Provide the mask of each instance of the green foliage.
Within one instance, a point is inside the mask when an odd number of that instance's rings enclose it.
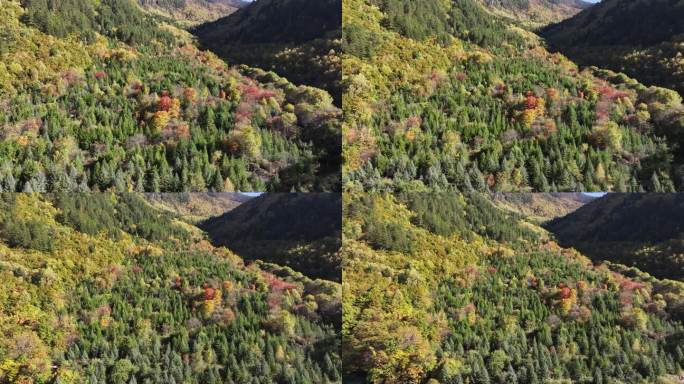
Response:
[[[174,238],[185,240],[189,238],[187,231],[170,223],[173,215],[155,210],[142,198],[138,194],[128,193],[117,195],[107,193],[97,194],[60,194],[55,197],[55,206],[62,211],[57,218],[60,222],[86,234],[93,235],[104,232],[111,236],[116,237],[122,231],[152,241],[159,241]]]
[[[343,36],[343,45],[345,53],[347,53],[362,58],[367,58],[374,55],[380,43],[378,36],[371,31],[356,23],[351,23],[344,27]]]
[[[498,47],[505,43],[521,46],[527,45],[525,39],[517,33],[510,30],[507,25],[507,22],[485,11],[480,4],[472,0],[455,0],[451,8],[450,19],[453,24],[453,34],[460,38],[474,43],[483,47]]]
[[[524,216],[498,210],[490,195],[407,193],[400,198],[377,194],[346,195],[344,226],[345,285],[343,329],[343,356],[345,370],[351,375],[376,383],[422,383],[426,382],[469,383],[615,382],[659,382],[681,373],[682,356],[676,346],[683,330],[681,306],[684,291],[681,284],[654,278],[633,269],[611,265],[596,268],[588,259],[572,249],[563,248],[550,240]],[[372,234],[367,230],[369,222],[391,223],[412,236],[408,240],[373,250]],[[435,251],[444,240],[453,254],[435,256]],[[629,231],[635,220],[629,216],[620,218]],[[598,220],[597,227],[610,234],[613,229]],[[515,227],[503,232],[495,228]]]
[[[17,220],[9,220],[5,221],[0,229],[0,236],[11,246],[44,251],[51,251],[51,237],[52,235],[48,229],[37,220],[26,221],[19,219]]]
[[[1,197],[2,208],[5,214],[0,225],[0,237],[9,245],[13,247],[19,247],[48,252],[52,250],[52,239],[54,235],[52,229],[39,220],[34,218],[25,218],[15,205],[13,195],[4,193]]]
[[[109,231],[116,232],[117,228],[115,219],[113,217],[115,204],[113,195],[107,194],[79,195],[81,194],[61,194],[56,199],[55,206],[61,210],[58,220],[65,225],[73,227],[77,231],[91,235],[94,235],[102,231]]]
[[[257,263],[246,267],[242,259],[226,249],[213,247],[186,224],[179,223],[172,214],[152,208],[139,194],[2,194],[0,198],[1,253],[0,276],[5,283],[0,286],[0,331],[7,336],[0,341],[0,380],[11,383],[87,382],[129,383],[166,380],[173,382],[240,383],[255,380],[262,382],[340,383],[341,379],[339,340],[341,287],[338,283],[322,280],[312,280],[286,267]],[[5,237],[5,223],[18,223],[14,216],[19,216],[31,228],[38,224],[49,233],[46,242],[52,251],[31,244],[29,248]]]
[[[430,37],[447,38],[448,24],[448,13],[449,9],[447,2],[435,1],[425,1],[417,2],[406,0],[373,0],[369,2],[379,7],[384,13],[383,25],[386,27],[412,39],[421,40]]]
[[[448,2],[426,1],[406,6],[401,2],[378,2],[355,0],[345,5],[345,24],[351,32],[346,36],[345,76],[349,91],[345,95],[344,171],[343,184],[350,191],[373,190],[413,191],[426,189],[495,192],[528,191],[550,192],[565,191],[636,191],[645,190],[673,191],[681,188],[680,168],[683,161],[678,125],[683,109],[677,102],[661,103],[651,100],[648,89],[623,75],[608,78],[598,71],[582,71],[561,55],[548,53],[535,35],[506,19],[492,14],[478,2],[467,0]],[[441,6],[450,15],[444,25],[411,36],[389,21],[401,16],[402,24],[432,26],[419,22],[421,9]],[[643,102],[649,111],[637,108]]]
[[[103,0],[96,3],[89,0],[61,0],[57,1],[39,0],[23,0],[22,5],[27,11],[24,17],[25,22],[48,34],[59,37],[64,37],[73,33],[79,34],[85,41],[94,41],[95,32],[118,39],[129,44],[144,44],[156,39],[169,42],[173,39],[170,33],[163,31],[130,0]]]
[[[101,381],[127,383],[131,380],[142,383],[165,375],[177,382],[188,380],[211,383],[238,382],[257,379],[268,382],[305,382],[328,383],[337,382],[340,376],[336,347],[337,343],[334,329],[329,325],[291,314],[288,310],[282,310],[286,319],[284,328],[271,330],[264,325],[270,311],[267,293],[248,289],[259,277],[253,273],[237,269],[230,262],[202,251],[184,251],[169,249],[156,258],[143,255],[131,258],[112,287],[103,289],[94,278],[86,280],[77,288],[69,311],[86,314],[80,319],[80,338],[66,352],[66,364],[77,364],[89,384]],[[200,315],[207,302],[212,302],[211,315]],[[294,341],[294,336],[306,341],[304,346]],[[212,298],[207,298],[207,289],[212,289]],[[288,295],[287,300],[298,300]]]
[[[513,18],[538,23],[548,24],[547,22],[564,20],[593,5],[592,3],[582,0],[543,0],[539,1],[521,0],[485,0],[485,4],[499,12],[504,11]]]
[[[603,379],[627,382],[651,381],[662,375],[677,373],[679,361],[666,341],[653,339],[648,336],[650,331],[673,336],[682,330],[682,324],[657,315],[642,313],[645,329],[623,329],[625,318],[624,307],[630,305],[620,301],[626,293],[597,288],[609,275],[591,269],[572,260],[533,250],[522,257],[504,258],[493,256],[484,262],[492,272],[475,279],[471,285],[464,287],[447,278],[440,287],[437,307],[444,311],[449,319],[449,328],[457,331],[443,339],[440,350],[444,355],[464,361],[464,365],[473,369],[464,375],[477,383],[483,372],[498,380],[513,376],[520,382],[542,382],[550,380],[577,380],[598,373]],[[590,295],[566,314],[562,313],[551,298],[559,284],[573,286],[581,281],[589,286],[581,295]],[[458,312],[470,304],[474,308],[476,320],[472,322],[462,320]],[[529,286],[530,278],[539,280],[539,286]],[[638,351],[649,351],[647,359]]]
[[[57,95],[28,87],[8,101],[10,108],[0,113],[7,125],[30,127],[29,132],[7,127],[12,133],[0,145],[0,163],[19,162],[27,166],[2,168],[3,190],[23,190],[39,192],[103,190],[112,189],[119,191],[196,191],[233,189],[242,190],[337,190],[339,182],[339,114],[328,106],[312,105],[296,96],[304,91],[278,78],[264,84],[226,70],[220,62],[197,65],[205,54],[189,46],[182,50],[170,50],[155,57],[144,55],[138,59],[123,59],[116,56],[99,58],[97,66],[92,67],[83,75],[73,73],[51,85]],[[178,107],[175,111],[159,111],[158,102],[166,93]],[[158,113],[163,113],[169,118],[155,128]],[[214,116],[214,124],[207,124],[204,117],[209,109]],[[293,113],[284,111],[290,102],[299,107]],[[327,139],[337,131],[337,142]],[[289,170],[295,167],[301,171],[293,176]]]
[[[340,138],[340,115],[327,93],[295,85],[273,73],[245,67],[238,73],[210,53],[199,51],[187,34],[166,21],[147,13],[131,0],[115,1],[66,0],[62,1],[26,0],[21,7],[13,0],[0,13],[3,24],[0,67],[0,89],[3,99],[0,117],[3,139],[0,145],[0,191],[48,192],[105,190],[128,191],[241,191],[339,190]],[[316,73],[307,68],[306,74]]]
[[[498,241],[513,242],[522,237],[529,239],[535,239],[537,234],[529,229],[519,225],[520,216],[507,213],[497,208],[487,199],[476,193],[468,194],[466,200],[454,198],[454,193],[432,193],[428,194],[416,193],[404,193],[402,200],[406,200],[407,207],[415,213],[414,223],[419,226],[439,235],[448,237],[456,233],[461,237],[469,239],[473,233],[488,237]]]
[[[165,17],[170,21],[182,26],[192,26],[216,20],[221,17],[231,14],[247,4],[242,0],[136,0],[140,5],[151,13],[158,14]]]

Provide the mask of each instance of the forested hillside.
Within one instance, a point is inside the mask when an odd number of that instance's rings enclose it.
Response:
[[[682,57],[684,46],[684,0],[604,0],[598,5],[569,19],[541,30],[542,35],[548,40],[552,48],[560,51],[582,65],[595,65],[623,72],[649,85],[657,85],[677,90],[684,96],[684,57]]]
[[[225,246],[249,260],[259,260],[288,266],[312,278],[322,278],[334,281],[341,281],[342,273],[339,251],[341,244],[342,207],[340,195],[336,193],[310,193],[302,194],[270,193],[254,198],[227,212],[208,219],[198,224],[207,233],[214,244]]]
[[[271,264],[256,263],[246,266],[241,258],[229,250],[211,246],[198,229],[176,219],[173,214],[153,208],[138,194],[72,194],[0,194],[0,279],[0,375],[0,382],[7,383],[246,383],[340,383],[339,335],[341,290],[339,284],[322,280],[313,281],[287,268]]]
[[[609,194],[564,217],[557,218],[546,226],[559,240],[562,245],[578,249],[597,262],[605,260],[636,267],[657,277],[684,280],[684,196],[677,194]]]
[[[496,191],[672,191],[684,188],[684,159],[682,155],[684,108],[678,93],[663,88],[647,87],[623,75],[593,68],[582,70],[562,55],[548,53],[536,35],[505,18],[492,14],[478,1],[468,0],[408,2],[402,1],[349,0],[344,2],[343,22],[345,54],[343,59],[344,107],[343,137],[344,165],[343,185],[346,190],[408,190],[457,188],[461,190]]]
[[[339,190],[340,138],[340,111],[333,105],[331,96],[323,90],[295,85],[271,72],[248,68],[238,72],[212,54],[195,48],[190,35],[166,22],[161,17],[148,14],[130,0],[113,1],[65,0],[55,2],[2,0],[0,18],[3,28],[0,46],[0,190],[36,192],[73,190],[164,191]]]
[[[271,70],[289,79],[296,84],[305,84],[324,89],[331,93],[339,106],[341,96],[341,74],[340,51],[342,0],[258,0],[227,17],[200,26],[193,31],[202,44],[232,63],[245,64]]]
[[[640,271],[613,264],[594,266],[588,258],[574,250],[562,247],[549,238],[546,232],[528,221],[526,217],[497,208],[487,195],[447,193],[410,193],[397,196],[386,194],[344,194],[343,260],[343,364],[345,375],[361,383],[555,383],[676,383],[684,365],[684,284],[656,279]]]

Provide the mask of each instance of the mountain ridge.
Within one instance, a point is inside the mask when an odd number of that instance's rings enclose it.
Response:
[[[260,0],[251,3],[228,16],[196,27],[192,30],[202,45],[233,63],[250,65],[277,72],[297,83],[305,84],[328,90],[339,106],[341,95],[341,68],[339,59],[341,31],[341,0]]]
[[[285,265],[312,278],[322,278],[333,281],[341,281],[342,271],[339,249],[341,245],[341,201],[339,195],[332,193],[309,193],[303,194],[273,193],[261,195],[248,200],[229,211],[202,221],[197,225],[207,233],[214,244],[227,247],[242,255],[248,260],[256,260]]]
[[[344,81],[346,85],[343,132],[343,185],[346,190],[445,190],[509,192],[644,191],[671,192],[684,188],[684,108],[676,91],[655,86],[649,87],[628,76],[592,67],[582,69],[562,54],[547,51],[543,40],[523,23],[492,12],[479,1],[469,0],[412,2],[404,0],[350,0],[344,3]]]
[[[138,0],[140,5],[148,11],[168,17],[178,22],[190,25],[195,25],[215,20],[230,14],[249,4],[249,1],[239,0]]]
[[[595,5],[591,3],[583,0],[527,0],[523,1],[507,0],[480,0],[487,6],[496,11],[501,11],[508,16],[513,18],[541,24],[547,24],[551,22],[557,22],[566,19],[575,15],[581,11]]]
[[[254,68],[233,69],[211,52],[200,50],[190,34],[166,18],[147,12],[133,0],[50,0],[9,0],[0,13],[3,27],[0,51],[1,137],[0,182],[3,191],[48,192],[65,190],[78,191],[104,190],[165,192],[192,191],[339,190],[340,110],[333,105],[332,97],[324,90],[292,83],[283,77]]]
[[[609,194],[587,204],[566,216],[558,218],[546,224],[546,228],[555,234],[561,245],[575,248],[589,256],[596,262],[604,260],[636,267],[657,277],[684,281],[684,197],[677,194]]]
[[[595,65],[625,73],[650,85],[657,85],[675,89],[684,95],[684,62],[680,53],[684,45],[684,27],[681,21],[684,17],[684,2],[665,0],[646,1],[640,0],[604,0],[596,5],[562,22],[544,27],[540,31],[541,35],[547,39],[552,49],[560,51],[582,65]]]

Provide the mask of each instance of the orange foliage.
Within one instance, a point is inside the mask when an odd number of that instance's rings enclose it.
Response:
[[[549,100],[553,101],[557,101],[559,97],[559,92],[557,89],[553,88],[547,88],[546,91],[547,96]]]
[[[568,314],[572,308],[577,302],[577,291],[568,287],[562,287],[556,296],[559,298],[558,305],[562,313]]]
[[[157,111],[169,111],[171,104],[171,99],[170,97],[165,95],[160,98],[157,104]]]
[[[30,141],[28,137],[23,135],[17,138],[17,144],[22,147],[26,147],[29,143]]]
[[[231,309],[227,308],[226,307],[221,314],[221,323],[225,325],[228,325],[233,322],[235,318],[235,314],[234,313]]]
[[[193,88],[189,87],[188,87],[184,89],[183,94],[184,97],[187,102],[190,103],[194,102],[196,97],[196,92]]]
[[[562,299],[567,299],[571,297],[572,291],[570,288],[566,287],[562,287],[559,293],[559,297]]]
[[[174,99],[171,99],[168,111],[171,118],[180,118],[180,100],[178,99],[172,98]]]
[[[213,300],[216,292],[214,288],[208,287],[207,286],[204,290],[204,299],[207,300]]]
[[[176,127],[176,135],[178,139],[189,139],[190,135],[189,125],[185,124],[181,124]]]

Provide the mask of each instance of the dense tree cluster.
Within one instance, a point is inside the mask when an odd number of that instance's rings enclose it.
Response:
[[[0,265],[0,328],[5,336],[0,342],[0,381],[8,383],[143,383],[176,382],[237,383],[340,383],[339,328],[341,320],[341,289],[339,283],[310,279],[288,268],[259,262],[246,266],[241,258],[224,248],[215,248],[171,213],[154,208],[139,194],[72,194],[2,194],[0,201],[0,246],[4,255]],[[39,227],[48,236],[34,237],[25,245],[9,236],[4,229],[26,223],[31,237]]]
[[[427,1],[407,6],[400,1],[381,2],[351,1],[345,25],[351,31],[345,37],[347,70],[346,76],[344,146],[346,167],[343,183],[348,190],[378,190],[459,189],[465,191],[588,191],[605,190],[628,191],[675,191],[684,186],[681,132],[684,111],[677,93],[656,87],[648,88],[623,75],[597,70],[581,71],[561,55],[548,53],[530,33],[511,26],[510,21],[494,17],[474,1],[461,0],[452,2]],[[422,8],[439,7],[442,14],[452,14],[431,24],[419,22]],[[420,33],[412,25],[424,27]]]
[[[70,193],[54,195],[54,205],[61,211],[57,218],[60,223],[72,227],[78,231],[92,236],[102,232],[114,237],[120,235],[121,231],[152,241],[166,240],[172,237],[185,240],[189,238],[187,231],[167,224],[174,218],[170,213],[151,211],[144,199],[134,193],[127,193],[116,195],[107,193],[87,194],[77,194]]]
[[[190,252],[165,251],[163,255],[153,257],[143,254],[133,258],[117,274],[114,286],[102,287],[97,278],[86,281],[76,289],[76,296],[70,311],[83,314],[79,340],[66,350],[64,365],[80,366],[88,383],[172,382],[235,383],[331,383],[340,380],[340,365],[335,348],[339,345],[332,326],[315,322],[317,304],[313,297],[303,300],[297,297],[296,285],[279,287],[282,282],[275,277],[255,278],[235,270],[234,266],[204,251]],[[307,313],[309,317],[293,314],[298,306],[302,307],[301,313]]]
[[[558,21],[566,19],[593,5],[592,3],[584,0],[543,0],[539,1],[523,0],[485,0],[485,4],[497,11],[502,11],[507,12],[510,17],[527,21],[528,20],[538,23],[545,24],[552,21]]]
[[[660,280],[610,264],[596,267],[584,256],[573,250],[560,247],[525,217],[497,208],[489,196],[475,195],[413,193],[397,197],[377,194],[345,195],[345,280],[349,287],[344,297],[343,352],[345,372],[368,382],[399,383],[508,383],[589,382],[594,383],[671,382],[683,371],[684,355],[681,344],[683,327],[681,313],[684,285]],[[393,227],[407,235],[402,240],[385,235],[383,242],[372,226]]]
[[[1,194],[1,204],[7,216],[3,221],[0,227],[0,237],[9,245],[13,247],[20,247],[28,249],[35,249],[41,251],[50,251],[52,248],[52,229],[36,218],[30,218],[22,217],[21,213],[17,208],[14,202],[15,197],[11,194]]]
[[[170,43],[174,37],[168,32],[156,27],[152,18],[142,12],[132,0],[104,0],[96,3],[86,0],[61,0],[57,1],[39,0],[22,0],[22,5],[27,11],[24,16],[24,21],[29,24],[48,34],[59,37],[65,37],[70,34],[80,35],[85,41],[94,41],[97,33],[115,38],[129,44],[139,45],[156,39]]]
[[[71,23],[69,17],[82,17],[69,10],[79,4],[67,2],[54,13],[55,2],[28,1],[23,8],[11,7],[1,15],[9,23],[7,52],[3,54],[2,67],[11,69],[8,77],[0,70],[0,87],[3,97],[0,119],[3,136],[0,145],[0,190],[38,192],[104,190],[135,191],[339,190],[340,138],[340,111],[332,105],[332,97],[323,90],[293,84],[273,73],[251,68],[231,69],[212,54],[198,50],[186,35],[171,26],[161,27],[159,22],[133,5],[112,6],[106,1],[82,7],[83,18],[91,24],[93,36],[82,43],[73,38],[56,39],[18,22],[19,15],[31,26],[34,15],[46,15],[86,33],[77,23]],[[27,60],[21,49],[33,49],[25,37],[50,43],[46,48],[35,48],[38,62]],[[60,36],[64,34],[39,25],[45,32]],[[143,32],[126,32],[128,24]],[[129,34],[139,41],[132,41],[122,34]]]

